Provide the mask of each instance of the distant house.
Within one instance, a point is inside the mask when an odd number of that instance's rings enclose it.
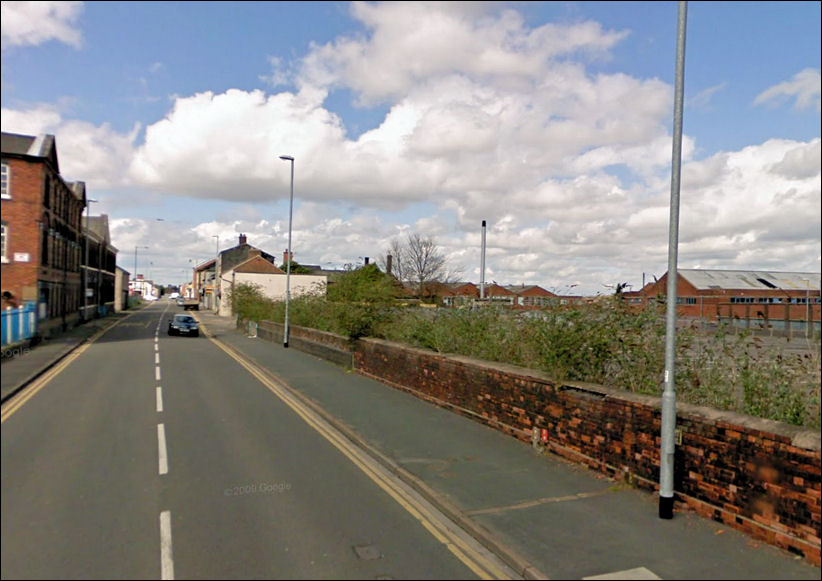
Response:
[[[818,329],[820,318],[820,273],[808,273],[744,270],[677,269],[677,313],[679,317],[699,319],[712,322],[725,321],[741,321],[747,326],[764,326],[785,327],[799,323],[813,322]],[[640,306],[652,301],[665,301],[667,293],[667,272],[661,279],[646,285],[642,290],[623,293],[623,299],[630,305]]]
[[[222,302],[222,297],[225,285],[230,284],[230,278],[226,277],[236,266],[255,256],[259,256],[273,265],[275,261],[274,256],[247,243],[247,235],[241,233],[238,238],[238,245],[219,252],[214,269],[216,276],[212,279],[210,287],[207,285],[200,289],[203,302],[205,308],[215,310],[220,313],[230,312],[230,305],[223,307]]]
[[[239,243],[236,247],[223,251],[219,254],[218,269],[218,314],[222,316],[233,316],[231,296],[234,289],[241,284],[256,285],[266,297],[279,301],[285,300],[287,282],[289,287],[291,299],[313,291],[324,293],[328,282],[327,276],[310,274],[291,274],[286,277],[286,271],[274,265],[274,256],[248,244],[246,236],[241,234],[239,238]]]
[[[514,306],[517,302],[517,295],[503,286],[496,283],[493,283],[489,285],[486,284],[485,291],[485,296],[488,301],[492,303]]]
[[[202,304],[203,308],[213,310],[216,308],[215,295],[214,291],[216,278],[215,274],[216,257],[199,264],[194,267],[193,272],[192,284],[188,286],[184,289],[183,296],[189,299],[194,298],[198,298]]]
[[[470,304],[475,300],[479,298],[480,294],[479,288],[471,282],[458,282],[454,283],[446,283],[441,286],[440,295],[442,300],[442,304],[446,306],[458,306]]]
[[[559,297],[553,293],[537,285],[510,285],[505,288],[516,295],[514,306],[521,308],[539,308],[559,304]]]

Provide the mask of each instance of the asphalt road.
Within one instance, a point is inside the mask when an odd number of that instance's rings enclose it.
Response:
[[[233,578],[334,579],[393,578],[460,579],[511,575],[509,570],[477,547],[441,515],[431,510],[347,443],[334,438],[332,429],[276,394],[276,385],[267,385],[205,337],[168,337],[165,324],[177,307],[163,302],[136,313],[86,348],[51,380],[35,382],[2,412],[2,577],[22,579]]]

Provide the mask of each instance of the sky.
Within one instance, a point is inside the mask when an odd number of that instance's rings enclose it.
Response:
[[[54,134],[63,179],[86,182],[91,215],[107,214],[120,267],[168,285],[190,280],[191,267],[238,243],[240,233],[253,245],[281,258],[291,229],[294,261],[333,269],[381,260],[393,240],[416,234],[433,239],[446,259],[452,280],[481,282],[482,220],[487,221],[485,281],[507,285],[536,284],[559,294],[611,294],[618,283],[636,291],[668,270],[678,2],[12,2],[2,1],[2,131],[26,135]],[[678,268],[821,272],[820,1],[806,2],[687,2],[682,159],[679,211]],[[291,164],[279,156],[294,156],[293,211],[290,221]]]

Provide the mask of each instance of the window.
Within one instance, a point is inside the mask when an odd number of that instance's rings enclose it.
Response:
[[[2,184],[1,188],[2,195],[2,199],[11,199],[10,182],[10,168],[7,163],[3,162],[2,165]],[[3,257],[5,258],[5,251]]]
[[[0,244],[2,247],[2,263],[8,263],[8,254],[7,250],[8,238],[8,225],[4,220],[2,223],[2,238]]]

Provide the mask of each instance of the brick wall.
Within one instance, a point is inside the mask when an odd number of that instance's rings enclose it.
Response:
[[[548,430],[547,447],[553,452],[650,491],[658,490],[661,417],[661,399],[583,383],[557,383],[544,374],[526,369],[456,356],[447,356],[375,339],[362,339],[352,344],[355,370],[487,424],[529,443],[535,428]],[[776,422],[681,403],[677,403],[678,442],[675,455],[675,499],[679,509],[689,508],[702,515],[792,552],[820,566],[820,447],[820,433]],[[293,326],[290,333],[308,342],[313,337],[328,343],[328,334]],[[350,343],[341,336],[335,340],[340,348]]]

